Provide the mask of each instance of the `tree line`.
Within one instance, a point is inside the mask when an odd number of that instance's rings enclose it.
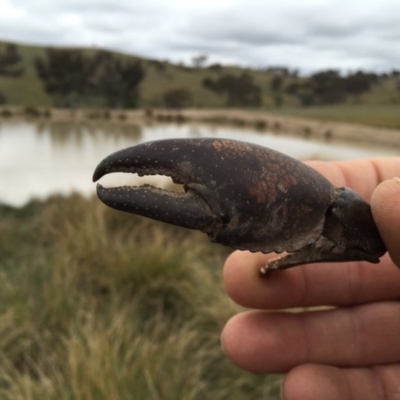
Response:
[[[244,72],[238,76],[231,74],[224,74],[216,79],[206,78],[203,81],[203,86],[220,96],[224,96],[227,107],[260,107],[262,100],[262,88],[254,82],[253,77],[249,74]]]
[[[351,96],[357,97],[371,90],[373,86],[379,83],[384,79],[394,77],[398,80],[397,89],[400,95],[400,73],[393,70],[391,74],[383,76],[373,73],[366,73],[362,71],[351,73],[346,76],[342,76],[339,71],[333,70],[328,70],[315,73],[307,78],[298,78],[297,74],[281,73],[275,73],[272,77],[268,88],[272,96],[273,102],[276,107],[282,107],[285,94],[291,96],[296,97],[302,106],[323,105],[330,105],[345,102]],[[255,83],[254,77],[246,72],[236,76],[229,74],[225,74],[216,79],[213,79],[208,77],[203,80],[203,87],[210,90],[219,95],[225,97],[225,102],[226,106],[243,107],[260,107],[262,100],[263,88]]]
[[[15,78],[18,78],[22,76],[24,72],[24,69],[22,65],[22,60],[20,55],[18,51],[18,47],[13,44],[0,45],[0,76]],[[0,87],[0,105],[7,102],[6,97]]]
[[[379,83],[381,79],[376,73],[366,73],[362,71],[351,73],[346,76],[342,76],[339,71],[333,70],[328,70],[312,74],[307,80],[300,82],[293,82],[286,86],[284,89],[287,94],[297,97],[303,106],[337,104],[346,101],[349,96],[357,97],[371,90],[374,85]],[[271,85],[275,95],[279,94],[283,88],[282,82],[278,78],[274,78]]]
[[[140,61],[130,58],[126,58],[104,51],[98,51],[91,55],[80,50],[48,48],[44,57],[36,57],[35,62],[35,68],[45,90],[53,99],[55,106],[62,107],[77,107],[101,99],[102,105],[112,108],[132,108],[138,105],[139,98],[138,87],[145,76],[145,71]]]

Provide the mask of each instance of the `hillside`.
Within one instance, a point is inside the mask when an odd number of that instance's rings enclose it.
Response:
[[[146,76],[140,87],[141,105],[145,107],[160,101],[163,93],[170,89],[179,88],[185,88],[191,91],[193,95],[193,107],[223,107],[224,99],[203,87],[202,82],[204,78],[213,77],[227,73],[238,74],[244,71],[238,67],[222,67],[217,73],[208,68],[194,68],[177,65],[168,62],[145,59],[126,55],[121,56],[127,58],[138,59],[142,62],[146,72]],[[52,106],[52,100],[44,91],[40,80],[35,71],[34,63],[35,57],[44,57],[46,48],[37,46],[17,45],[25,70],[24,75],[17,79],[0,76],[0,89],[5,95],[9,104],[27,106]],[[245,70],[252,75],[259,86],[266,89],[263,93],[263,105],[268,106],[273,104],[267,89],[274,74],[253,70]],[[81,51],[89,54],[93,52],[93,49],[81,49]],[[0,46],[6,43],[0,41]]]
[[[399,110],[400,106],[399,76],[386,75],[380,76],[378,81],[371,85],[371,89],[357,95],[347,95],[337,104],[311,104],[311,108],[302,106],[300,96],[289,94],[287,89],[291,84],[307,86],[310,78],[298,76],[292,73],[280,74],[280,87],[274,91],[272,82],[278,75],[272,70],[243,69],[238,67],[217,65],[194,68],[182,65],[176,65],[167,61],[153,60],[109,52],[123,59],[140,60],[145,72],[145,77],[139,87],[139,107],[162,107],[166,105],[164,100],[166,91],[177,89],[184,89],[190,93],[190,108],[221,108],[227,105],[225,94],[205,88],[202,82],[206,79],[216,82],[225,75],[241,76],[244,72],[259,90],[260,98],[258,109],[263,110],[272,110],[284,115],[293,115],[302,117],[364,123],[395,128],[400,128]],[[18,78],[0,76],[0,89],[6,100],[6,104],[21,106],[53,106],[53,100],[45,91],[35,69],[35,58],[45,56],[45,47],[17,45],[24,73]],[[98,49],[75,49],[87,55],[93,55]],[[85,107],[102,106],[100,101],[82,104]],[[4,47],[5,43],[0,41],[0,48]]]

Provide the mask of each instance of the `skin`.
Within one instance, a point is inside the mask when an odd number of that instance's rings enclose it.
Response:
[[[235,251],[227,260],[224,267],[224,280],[228,294],[239,304],[253,310],[242,312],[229,320],[222,333],[222,345],[228,357],[241,368],[258,373],[287,373],[282,390],[283,400],[339,399],[344,400],[400,400],[400,187],[400,166],[400,158],[382,158],[344,162],[309,162],[311,166],[323,174],[336,186],[347,186],[354,189],[371,204],[374,218],[388,251],[379,264],[372,264],[365,262],[311,264],[275,272],[268,281],[259,277],[258,271],[274,254],[266,254]],[[328,305],[336,308],[316,311],[291,313],[282,310],[287,308],[317,306]]]

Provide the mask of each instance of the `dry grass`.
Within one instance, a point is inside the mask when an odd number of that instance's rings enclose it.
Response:
[[[106,209],[97,199],[86,200],[76,195],[68,198],[54,197],[44,203],[34,202],[19,210],[0,206],[0,399],[108,399],[218,399],[279,398],[279,378],[271,376],[258,376],[246,373],[233,366],[222,353],[219,341],[220,332],[227,319],[238,310],[224,292],[220,276],[220,267],[229,249],[210,245],[203,235]]]

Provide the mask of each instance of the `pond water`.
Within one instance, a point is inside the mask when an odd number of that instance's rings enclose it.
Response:
[[[33,198],[44,198],[55,193],[68,194],[75,191],[87,195],[95,194],[95,186],[90,178],[99,161],[112,152],[145,141],[167,138],[194,137],[209,137],[228,138],[247,141],[267,146],[301,160],[310,159],[343,160],[379,156],[399,156],[399,151],[395,149],[366,146],[357,144],[347,145],[330,142],[322,142],[262,132],[256,132],[246,128],[238,129],[223,127],[180,125],[158,125],[141,127],[130,125],[106,123],[88,124],[73,122],[48,122],[36,123],[21,121],[0,122],[0,202],[15,206],[22,206]],[[106,186],[111,185],[134,184],[138,178],[128,174],[113,174],[103,178],[101,183]],[[146,182],[161,185],[167,183],[158,177],[147,178]]]

